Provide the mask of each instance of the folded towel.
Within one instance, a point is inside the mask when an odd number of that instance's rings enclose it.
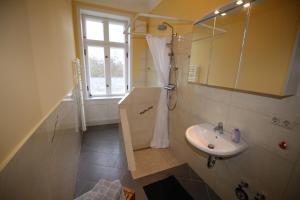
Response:
[[[125,200],[125,196],[123,192],[122,186],[119,180],[112,181],[104,180],[106,179],[101,179],[93,188],[93,189],[76,198],[75,200]]]

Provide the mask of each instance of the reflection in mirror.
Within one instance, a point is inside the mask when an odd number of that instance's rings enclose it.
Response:
[[[299,29],[300,17],[300,0],[272,0],[267,1],[261,0],[252,0],[240,6],[234,1],[218,9],[218,12],[212,11],[207,15],[201,18],[198,23],[194,25],[188,81],[219,87],[233,89],[255,93],[279,96],[284,96],[297,93],[299,65],[298,61],[299,55],[300,33]],[[214,26],[213,30],[199,25],[199,23],[211,23],[212,19],[214,20]]]
[[[189,69],[188,74],[188,81],[191,82],[206,84],[207,82],[207,77],[210,63],[211,51],[211,47],[213,38],[214,22],[214,18],[213,18],[203,23],[199,23],[194,25],[193,30],[192,42],[191,53]]]
[[[211,64],[208,77],[208,84],[211,85],[230,88],[234,88],[236,83],[240,60],[243,41],[244,31],[245,26],[247,19],[247,12],[248,8],[240,7],[239,8],[232,10],[225,15],[218,15],[217,17],[215,26],[216,26],[214,37],[212,44]]]
[[[291,58],[293,54],[296,38],[300,23],[300,0],[273,0],[271,1],[263,1],[260,3],[252,4],[249,25],[247,33],[247,37],[244,49],[243,61],[241,66],[240,77],[237,87],[238,89],[270,94],[283,95],[290,65],[292,63]]]

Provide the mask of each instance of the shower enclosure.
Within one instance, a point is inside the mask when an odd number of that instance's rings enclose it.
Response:
[[[175,165],[179,164],[172,155],[169,148],[168,121],[168,112],[175,109],[177,100],[177,68],[175,60],[174,45],[178,38],[178,35],[169,21],[174,21],[178,22],[191,23],[191,21],[176,18],[160,16],[148,14],[138,14],[124,32],[132,37],[138,36],[146,39],[148,48],[145,51],[145,68],[146,80],[143,87],[137,87],[126,97],[120,103],[120,110],[122,130],[128,164],[134,178],[158,171],[166,169]],[[128,32],[129,29],[134,30],[133,24],[140,16],[153,18],[162,20],[159,25],[155,25],[155,31],[159,34],[149,34],[134,32],[135,31]],[[157,159],[157,166],[152,165],[153,168],[145,170],[151,161],[153,163],[153,159]],[[146,157],[152,160],[147,161]]]
[[[136,35],[143,36],[147,39],[147,41],[150,51],[151,55],[147,54],[146,53],[148,64],[154,62],[156,68],[156,78],[160,79],[160,86],[166,90],[167,92],[166,98],[167,100],[166,104],[169,111],[175,110],[177,100],[177,96],[176,92],[177,86],[177,70],[174,52],[174,43],[180,36],[174,31],[174,27],[166,21],[172,21],[178,23],[193,23],[193,21],[189,20],[171,17],[155,15],[151,14],[139,13],[135,17],[131,22],[126,28],[125,34],[136,36]],[[135,32],[134,31],[130,32],[129,30],[135,30],[133,26],[139,17],[147,17],[147,18],[163,20],[160,24],[157,25],[157,30],[161,31],[165,31],[163,36],[158,37],[151,35],[145,33]],[[167,75],[167,80],[163,81],[160,77],[162,74],[162,72],[165,67],[168,67]],[[161,57],[169,56],[168,63],[161,63],[164,65],[161,69],[157,69],[160,64],[159,61],[166,58]],[[154,46],[150,44],[153,37],[156,37],[156,39],[161,41],[155,41]],[[155,56],[155,53],[159,53],[159,56]],[[160,43],[158,47],[156,43]],[[154,48],[151,51],[151,46]],[[167,53],[162,51],[166,51],[167,49]]]

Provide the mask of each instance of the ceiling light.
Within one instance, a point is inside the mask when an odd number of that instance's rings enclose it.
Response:
[[[220,13],[217,9],[214,13],[215,15],[216,13],[216,15]]]
[[[226,16],[226,13],[222,13],[221,16]]]
[[[249,7],[250,5],[250,3],[247,3],[243,5],[245,8]]]
[[[235,3],[238,5],[239,5],[243,4],[243,1],[241,0],[239,0]]]

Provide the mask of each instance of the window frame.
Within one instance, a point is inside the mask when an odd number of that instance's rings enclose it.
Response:
[[[124,29],[130,23],[126,20],[123,20],[104,17],[97,16],[86,14],[81,14],[80,19],[81,17],[82,27],[81,31],[82,37],[81,36],[82,41],[83,55],[84,61],[83,65],[85,70],[86,89],[87,98],[94,98],[124,96],[129,90],[129,70],[128,68],[130,60],[129,59],[129,39],[130,39],[127,35],[123,35],[125,40],[124,43],[118,42],[109,42],[109,23],[118,24],[124,25]],[[105,76],[105,81],[106,93],[102,95],[92,95],[90,91],[91,86],[90,81],[90,72],[88,58],[88,46],[103,47],[104,49]],[[124,49],[125,66],[124,67],[125,91],[124,93],[118,93],[112,94],[111,83],[110,59],[110,48],[120,48]],[[101,21],[103,24],[103,28],[104,40],[95,40],[86,38],[86,19],[92,19],[96,21]]]

